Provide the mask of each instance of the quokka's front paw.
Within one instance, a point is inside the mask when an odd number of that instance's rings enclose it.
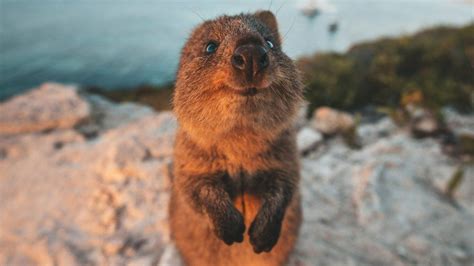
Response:
[[[251,225],[248,233],[250,237],[250,241],[253,247],[254,252],[258,254],[262,252],[270,252],[277,242],[279,238],[283,219],[283,215],[279,214],[270,216],[264,214],[264,212],[260,211]]]
[[[231,245],[235,242],[241,243],[243,240],[243,235],[245,231],[245,226],[242,214],[233,206],[228,208],[228,210],[211,218],[213,220],[214,230],[215,233],[218,238],[224,241],[227,245]]]

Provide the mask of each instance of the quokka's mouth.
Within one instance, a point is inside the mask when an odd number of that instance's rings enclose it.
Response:
[[[235,89],[237,88],[232,88],[233,91],[237,94],[244,96],[254,96],[261,92],[261,91],[265,89],[266,88],[248,87],[246,88],[241,88]]]
[[[253,96],[257,94],[258,93],[258,89],[254,87],[252,87],[244,89],[242,93],[241,94],[245,96]]]

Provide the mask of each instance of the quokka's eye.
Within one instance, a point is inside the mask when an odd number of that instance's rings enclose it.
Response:
[[[215,52],[216,50],[217,52],[218,44],[212,41],[208,43],[205,48],[205,52],[208,54],[211,54]]]
[[[272,49],[274,48],[274,46],[273,42],[267,39],[266,38],[266,42],[269,48]]]

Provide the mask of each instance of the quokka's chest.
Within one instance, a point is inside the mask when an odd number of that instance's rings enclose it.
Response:
[[[238,176],[242,170],[251,176],[254,173],[264,170],[276,167],[279,164],[275,157],[271,156],[272,152],[272,145],[270,145],[269,141],[262,138],[248,137],[243,137],[239,138],[237,137],[233,139],[229,139],[216,143],[216,152],[221,160],[222,167],[230,174],[234,176]]]
[[[259,185],[258,179],[258,175],[251,175],[240,169],[237,174],[232,175],[228,175],[229,181],[228,179],[229,184],[228,189],[235,207],[242,213],[246,226],[250,226],[250,224],[254,219],[261,205],[262,199],[260,194],[261,188],[255,187]]]

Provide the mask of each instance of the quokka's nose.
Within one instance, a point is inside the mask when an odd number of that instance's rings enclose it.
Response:
[[[269,66],[269,58],[267,54],[267,50],[261,45],[253,44],[246,44],[237,47],[232,55],[231,62],[234,68],[239,71],[245,72],[248,77],[253,79],[256,75],[265,69]]]

